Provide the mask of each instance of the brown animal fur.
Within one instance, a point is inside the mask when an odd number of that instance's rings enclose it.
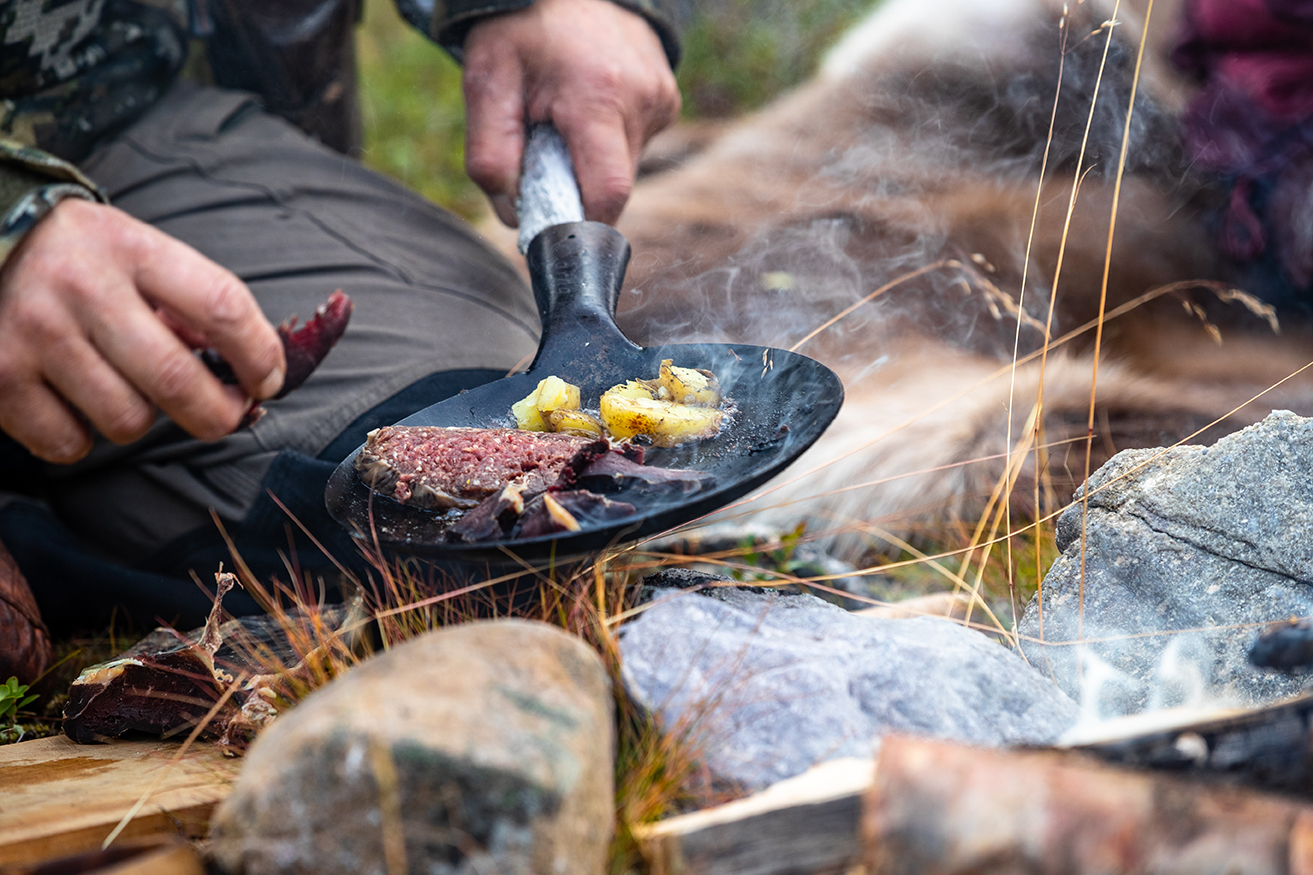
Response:
[[[1061,4],[1050,0],[889,0],[834,54],[818,79],[728,127],[701,153],[640,183],[620,224],[634,251],[620,324],[635,340],[718,339],[788,347],[871,291],[919,267],[942,264],[863,306],[799,348],[839,371],[849,397],[832,430],[750,509],[762,522],[790,525],[804,515],[819,529],[907,531],[922,517],[972,518],[1003,474],[1009,416],[1014,447],[1040,397],[1040,359],[1010,368],[1015,344],[1022,358],[1041,349],[1072,184],[1080,161],[1081,187],[1069,228],[1053,320],[1054,338],[1097,318],[1118,154],[1143,17],[1142,4],[1122,4],[1083,161],[1080,147],[1102,56],[1111,2],[1072,3],[1061,95],[1026,278],[1021,330],[1007,305],[1018,298],[1059,69]],[[1172,443],[1219,419],[1195,440],[1211,440],[1282,406],[1313,415],[1313,380],[1297,377],[1246,406],[1245,402],[1313,360],[1308,330],[1286,321],[1279,336],[1247,307],[1195,288],[1145,304],[1105,324],[1098,381],[1094,466],[1118,449]],[[1204,226],[1220,194],[1192,175],[1178,148],[1175,121],[1189,92],[1164,60],[1177,22],[1174,4],[1160,0],[1154,10],[1118,215],[1106,307],[1109,311],[1155,288],[1193,280],[1232,281]],[[1089,330],[1049,353],[1043,375],[1043,439],[1059,499],[1083,478],[1095,332]],[[1016,500],[1024,509],[1034,476],[1027,466]],[[847,553],[861,550],[867,539],[846,537]]]

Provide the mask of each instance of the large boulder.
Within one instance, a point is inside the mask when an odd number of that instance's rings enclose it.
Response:
[[[941,619],[881,619],[851,614],[812,595],[730,587],[705,576],[667,573],[667,586],[653,588],[644,611],[620,631],[623,679],[631,696],[658,716],[668,731],[686,732],[715,777],[752,790],[801,773],[817,763],[840,757],[871,757],[873,740],[889,730],[991,745],[1052,742],[1079,716],[1075,704],[1013,652],[961,624]],[[712,585],[700,591],[672,588],[698,583]]]
[[[546,624],[505,620],[470,624],[428,633],[374,658],[315,693],[262,734],[250,750],[234,790],[217,813],[212,831],[215,858],[227,873],[382,875],[403,871],[436,875],[495,872],[505,875],[602,872],[613,823],[613,704],[608,675],[596,653],[580,640]]]
[[[1313,613],[1313,461],[1313,421],[1279,410],[1260,423],[1218,441],[1214,446],[1123,451],[1098,470],[1082,489],[1089,496],[1083,544],[1081,492],[1059,519],[1057,544],[1063,552],[1044,579],[1042,613],[1038,596],[1030,603],[1019,626],[1023,648],[1031,662],[1049,669],[1060,685],[1091,712],[1106,717],[1183,704],[1257,705],[1300,692],[1305,681],[1255,669],[1246,662],[1247,651],[1264,623]]]

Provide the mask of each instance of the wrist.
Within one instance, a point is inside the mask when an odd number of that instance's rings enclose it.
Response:
[[[475,26],[497,16],[522,11],[535,5],[535,0],[449,0],[437,6],[431,25],[430,35],[459,62],[463,63],[466,38]],[[678,63],[681,53],[678,0],[604,0],[641,17],[658,36],[672,70]]]
[[[0,137],[0,266],[4,263],[30,230],[60,202],[69,198],[108,202],[102,191],[73,165],[37,149]]]

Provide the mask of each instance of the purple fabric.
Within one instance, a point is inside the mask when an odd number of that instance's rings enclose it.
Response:
[[[1313,0],[1187,0],[1183,35],[1173,59],[1200,79],[1202,88],[1189,105],[1184,121],[1183,144],[1200,169],[1220,174],[1232,181],[1231,200],[1220,228],[1220,242],[1227,255],[1244,262],[1272,255],[1278,260],[1287,280],[1301,291],[1313,284],[1313,199],[1309,190],[1313,177]]]

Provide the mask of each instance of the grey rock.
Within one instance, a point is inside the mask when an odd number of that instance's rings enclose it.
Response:
[[[1023,650],[1089,711],[1103,718],[1181,704],[1257,705],[1295,694],[1305,681],[1252,668],[1245,656],[1264,623],[1313,613],[1313,449],[1313,421],[1279,410],[1260,423],[1218,441],[1214,446],[1120,452],[1089,479],[1082,588],[1082,508],[1079,500],[1059,518],[1058,545],[1063,552],[1044,579],[1042,622],[1038,598],[1032,599],[1019,626]]]
[[[578,639],[546,624],[504,620],[470,624],[428,633],[372,659],[312,695],[266,730],[250,749],[234,789],[216,814],[212,831],[214,857],[226,872],[388,875],[404,863],[404,871],[429,875],[601,873],[613,824],[613,705],[608,676],[597,654]]]
[[[891,730],[993,745],[1049,742],[1077,720],[1077,707],[1047,680],[1027,666],[1017,654],[956,623],[938,619],[878,619],[854,615],[813,596],[723,586],[699,591],[654,589],[644,611],[620,631],[623,680],[631,696],[658,716],[667,731],[686,732],[714,776],[747,789],[758,789],[836,757],[871,757],[873,739]]]

